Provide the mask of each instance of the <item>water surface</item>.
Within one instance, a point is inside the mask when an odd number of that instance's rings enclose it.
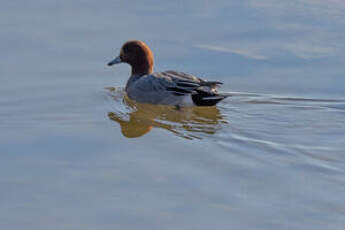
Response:
[[[0,11],[1,38],[0,89],[0,229],[7,229],[254,229],[343,229],[345,222],[345,81],[344,74],[345,2],[333,0],[320,1],[302,0],[285,2],[276,0],[252,1],[195,1],[172,2],[144,1],[105,1],[101,3],[89,1],[2,1]],[[122,43],[129,39],[145,40],[154,51],[157,71],[173,69],[224,82],[222,90],[231,96],[213,108],[183,108],[179,110],[170,107],[140,105],[126,100],[122,90],[131,69],[123,64],[109,69],[105,64],[118,53]]]

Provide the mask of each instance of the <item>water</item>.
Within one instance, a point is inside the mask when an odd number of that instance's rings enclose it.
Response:
[[[0,229],[262,229],[343,229],[345,222],[345,81],[344,74],[345,2],[335,0],[320,1],[302,0],[285,2],[274,0],[246,1],[176,1],[167,3],[155,1],[105,1],[101,2],[83,1],[2,1],[0,11],[1,37],[0,90]],[[173,69],[224,82],[222,90],[232,96],[213,108],[184,108],[179,110],[162,106],[139,105],[125,99],[123,89],[130,70],[125,64],[109,69],[105,64],[116,55],[123,42],[134,38],[146,41],[154,51],[157,71]]]

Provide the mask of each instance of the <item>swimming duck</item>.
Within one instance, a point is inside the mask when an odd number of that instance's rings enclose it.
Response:
[[[208,81],[186,73],[173,71],[157,72],[153,72],[154,59],[153,54],[149,47],[144,42],[137,40],[134,40],[125,42],[120,51],[120,55],[107,64],[110,66],[121,63],[128,63],[131,67],[132,71],[131,75],[126,84],[125,90],[129,98],[140,103],[153,104],[180,106],[213,106],[228,96],[219,94],[216,89],[223,82],[215,81]]]

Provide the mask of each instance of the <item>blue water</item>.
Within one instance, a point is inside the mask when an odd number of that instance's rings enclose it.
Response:
[[[293,0],[288,2],[275,0],[213,1],[102,1],[0,1],[0,80],[0,229],[229,229],[343,229],[345,224],[345,44],[345,2],[338,0]],[[212,108],[185,108],[178,110],[161,106],[139,105],[126,100],[123,89],[130,72],[129,66],[123,64],[110,69],[105,64],[118,54],[122,44],[129,39],[141,39],[151,47],[155,55],[155,70],[162,71],[170,69],[182,71],[212,80],[224,81],[221,90],[232,96]]]

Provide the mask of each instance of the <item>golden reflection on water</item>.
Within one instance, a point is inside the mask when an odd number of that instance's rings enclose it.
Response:
[[[212,135],[221,129],[221,124],[227,123],[225,118],[217,107],[183,107],[178,109],[172,106],[153,105],[137,103],[131,100],[122,93],[118,93],[114,94],[115,89],[111,88],[112,96],[115,101],[119,103],[123,103],[130,111],[124,112],[120,110],[113,111],[108,113],[109,119],[116,122],[120,125],[123,136],[130,138],[140,137],[151,131],[154,128],[161,128],[169,131],[178,136],[188,139],[202,139],[202,135],[197,134],[205,134]]]

